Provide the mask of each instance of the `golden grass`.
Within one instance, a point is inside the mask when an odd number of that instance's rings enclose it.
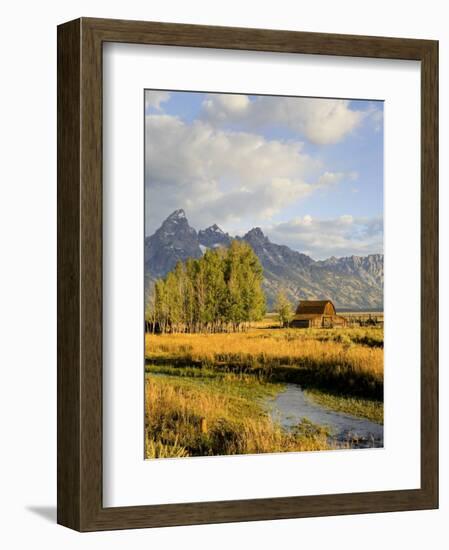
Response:
[[[300,361],[306,361],[311,358],[325,361],[329,359],[337,361],[350,359],[355,368],[372,372],[378,374],[383,374],[383,351],[364,346],[350,347],[350,341],[342,343],[325,338],[326,334],[314,333],[304,336],[293,330],[271,330],[261,331],[254,330],[246,333],[184,334],[146,335],[146,357],[150,359],[167,356],[173,358],[182,357],[192,362],[229,363],[235,362],[245,364],[261,364],[277,362],[284,364],[294,364]]]
[[[341,329],[311,329],[307,331],[306,337],[316,339],[320,341],[332,341],[345,344],[359,344],[371,347],[378,347],[383,348],[384,336],[384,329],[380,327],[373,327],[367,328],[353,327],[355,328]]]
[[[286,432],[277,424],[273,422],[266,411],[255,401],[233,387],[240,382],[230,378],[226,383],[212,383],[199,385],[196,380],[147,375],[145,389],[146,458],[266,453],[271,452],[322,450],[332,448],[324,430],[306,422],[291,432]]]
[[[269,328],[271,320],[267,319],[265,323],[241,333],[145,335],[145,352],[147,364],[145,409],[146,415],[146,457],[151,458],[323,450],[332,448],[324,428],[308,423],[305,419],[293,431],[285,430],[271,418],[265,407],[268,397],[276,395],[282,387],[276,382],[294,382],[302,384],[313,398],[324,406],[381,421],[383,414],[383,330],[378,328],[318,329],[302,330]]]
[[[232,369],[239,368],[263,374],[273,380],[290,381],[330,387],[340,391],[346,390],[349,394],[358,394],[381,398],[383,390],[383,351],[380,347],[356,344],[351,340],[351,331],[354,338],[367,337],[366,330],[362,334],[359,329],[349,329],[337,331],[313,331],[254,329],[244,333],[222,334],[184,334],[146,335],[146,359],[156,364],[189,365],[216,368]]]

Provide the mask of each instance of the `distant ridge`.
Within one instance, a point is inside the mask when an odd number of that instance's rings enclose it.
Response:
[[[244,240],[251,246],[259,258],[264,269],[264,289],[267,299],[268,307],[272,309],[278,290],[283,288],[294,305],[301,299],[331,299],[338,310],[383,310],[383,255],[354,256],[338,258],[332,257],[325,260],[317,261],[284,245],[272,243],[259,227],[253,228],[242,237],[233,237],[226,233],[216,224],[198,232],[189,225],[185,212],[180,209],[174,211],[154,234],[145,239],[145,274],[146,286],[150,285],[154,280],[164,276],[173,269],[178,261],[201,257],[208,248],[215,248],[229,245],[233,238]]]

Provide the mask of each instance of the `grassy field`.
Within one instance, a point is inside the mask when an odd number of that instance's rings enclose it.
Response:
[[[230,373],[221,373],[216,375],[207,371],[200,381],[188,375],[175,376],[146,374],[146,458],[220,455],[313,450],[322,450],[331,448],[325,430],[306,422],[289,433],[272,421],[262,404],[265,398],[272,396],[280,389],[274,385],[261,382],[249,375],[237,375]],[[163,368],[156,369],[160,374],[164,372]]]
[[[149,362],[160,365],[164,364],[181,367],[190,366],[211,368],[225,371],[244,372],[276,382],[294,382],[317,387],[351,395],[378,399],[382,399],[383,391],[383,349],[379,346],[360,344],[360,339],[374,340],[381,338],[381,329],[317,329],[311,330],[289,329],[267,329],[255,328],[243,333],[146,335],[146,358]]]
[[[242,333],[146,335],[146,458],[235,454],[329,449],[333,446],[325,430],[304,420],[292,430],[285,430],[270,417],[267,402],[281,391],[286,382],[298,383],[307,390],[309,398],[327,408],[349,413],[383,423],[383,330],[378,328],[330,329],[273,329],[273,319],[268,319]]]
[[[370,420],[383,425],[383,402],[379,400],[358,398],[344,395],[337,395],[333,393],[324,392],[321,390],[313,388],[308,388],[305,392],[310,399],[328,409],[349,414]]]

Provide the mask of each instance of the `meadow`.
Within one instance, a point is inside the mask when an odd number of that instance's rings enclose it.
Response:
[[[275,329],[272,318],[268,318],[239,333],[179,334],[146,334],[145,341],[146,377],[145,384],[146,458],[316,450],[336,448],[325,427],[313,424],[305,418],[292,429],[286,429],[270,415],[270,402],[282,392],[286,384],[300,384],[309,399],[326,409],[340,411],[383,424],[383,329],[374,327],[338,329]]]

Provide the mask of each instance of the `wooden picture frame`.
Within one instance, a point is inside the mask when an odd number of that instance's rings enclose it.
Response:
[[[372,37],[130,21],[82,18],[58,26],[58,473],[58,523],[80,531],[152,527],[411,510],[429,509],[438,507],[438,156],[438,42],[426,40]],[[102,46],[103,42],[117,42],[292,53],[411,60],[421,61],[421,407],[421,485],[419,489],[178,504],[105,508],[102,502]]]

